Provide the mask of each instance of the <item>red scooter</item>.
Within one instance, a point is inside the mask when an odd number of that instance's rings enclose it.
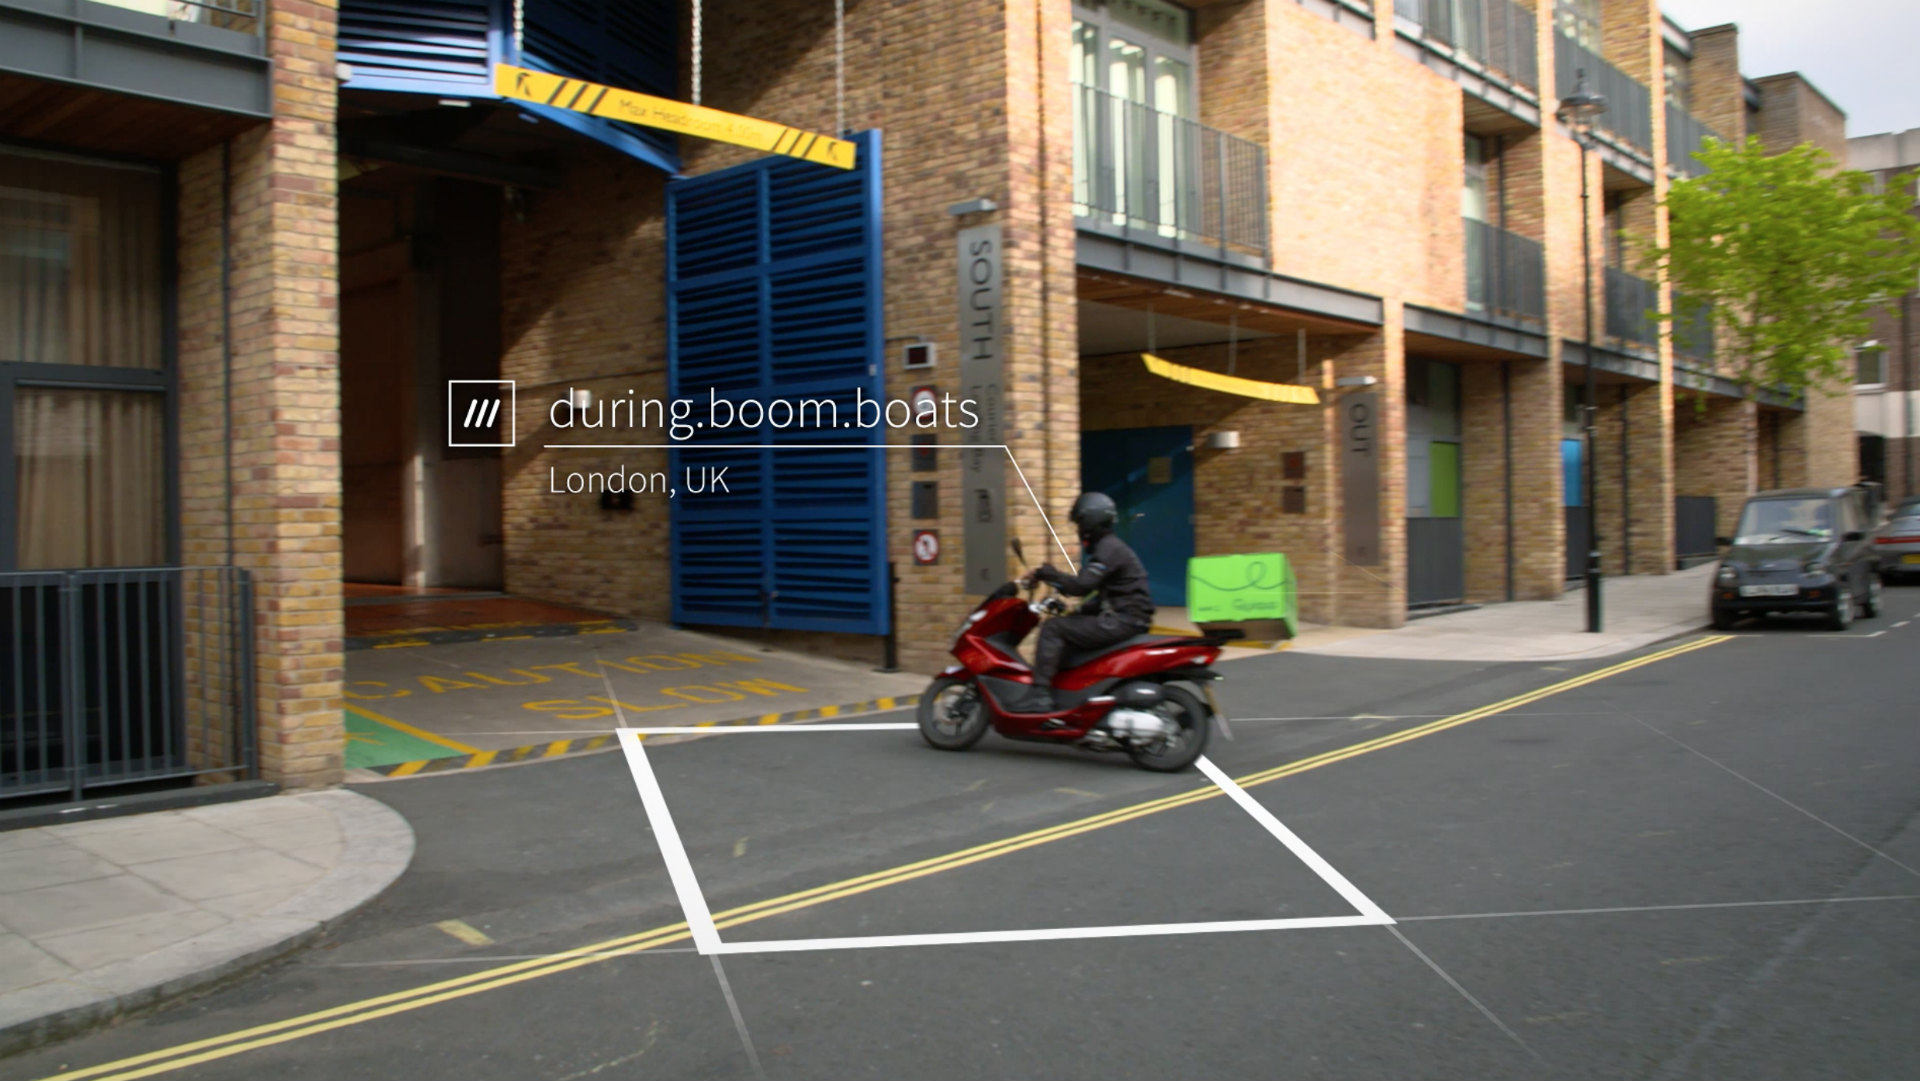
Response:
[[[1212,722],[1226,723],[1208,683],[1222,678],[1209,667],[1235,635],[1217,633],[1199,638],[1143,634],[1102,649],[1067,654],[1054,681],[1055,712],[1040,714],[1010,712],[1032,688],[1032,671],[1016,647],[1046,616],[1065,614],[1068,606],[1056,593],[1036,602],[1011,582],[1000,587],[969,614],[954,637],[951,649],[960,662],[940,672],[919,700],[917,717],[920,734],[935,748],[958,751],[973,747],[990,727],[1008,739],[1075,746],[1094,751],[1124,751],[1139,767],[1171,773],[1186,769],[1204,752]],[[1201,693],[1199,697],[1175,683],[1192,683]]]

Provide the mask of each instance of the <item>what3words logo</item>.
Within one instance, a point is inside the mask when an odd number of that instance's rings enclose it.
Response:
[[[452,447],[511,447],[515,445],[515,383],[510,380],[448,380],[447,446]]]

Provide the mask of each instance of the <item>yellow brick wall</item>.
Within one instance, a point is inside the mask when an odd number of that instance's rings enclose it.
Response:
[[[339,421],[334,48],[336,7],[323,1],[276,0],[267,43],[274,66],[275,117],[230,142],[234,562],[251,570],[255,580],[258,737],[263,775],[291,788],[337,783],[343,763]],[[214,147],[182,162],[178,171],[180,446],[183,559],[189,565],[215,565],[227,560],[220,279],[221,150]]]

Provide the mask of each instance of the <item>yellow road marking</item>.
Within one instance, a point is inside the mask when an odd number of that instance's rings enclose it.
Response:
[[[572,740],[558,740],[549,745],[543,757],[551,757],[565,754],[570,748]]]
[[[387,777],[402,777],[411,775],[418,772],[427,765],[427,760],[416,761],[403,763],[395,767],[387,773]]]
[[[483,946],[492,945],[495,941],[483,932],[462,920],[456,919],[449,919],[434,924],[437,928],[464,943],[474,946]]]
[[[45,1081],[129,1081],[194,1065],[566,971],[691,938],[685,922],[681,922],[529,960],[204,1039],[50,1077]],[[715,928],[726,929],[935,874],[1223,795],[1218,786],[1209,786],[939,856],[714,913]],[[1267,783],[1492,716],[1647,665],[1730,640],[1733,636],[1709,636],[1388,736],[1337,749],[1234,779],[1243,788]]]
[[[478,748],[447,738],[356,705],[346,705],[345,709],[352,711],[368,720],[381,724],[419,739],[456,751],[469,754],[478,753]]]
[[[491,764],[497,755],[498,751],[485,751],[476,753],[466,764],[468,768],[480,767]]]

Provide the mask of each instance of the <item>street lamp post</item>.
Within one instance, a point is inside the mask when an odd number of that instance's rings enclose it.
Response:
[[[1574,91],[1563,99],[1555,116],[1567,126],[1580,148],[1583,276],[1585,309],[1584,400],[1583,498],[1587,528],[1588,549],[1585,572],[1587,632],[1598,633],[1602,630],[1601,585],[1601,563],[1597,513],[1597,476],[1595,342],[1588,155],[1593,145],[1593,123],[1607,108],[1604,96],[1589,91],[1584,70],[1580,69]]]

